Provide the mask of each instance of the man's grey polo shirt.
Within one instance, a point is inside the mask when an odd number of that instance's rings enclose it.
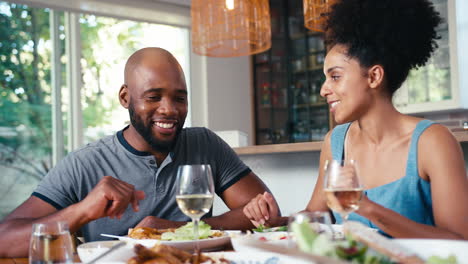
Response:
[[[60,210],[83,200],[103,176],[111,176],[134,185],[136,189],[145,191],[146,198],[140,202],[140,211],[135,213],[130,205],[121,219],[102,218],[91,222],[81,229],[86,241],[102,240],[106,238],[100,236],[101,233],[121,235],[127,234],[128,228],[134,227],[145,217],[149,215],[176,221],[186,221],[191,220],[180,211],[175,200],[175,186],[177,169],[179,165],[188,164],[210,164],[213,172],[216,193],[220,195],[228,188],[250,172],[249,168],[242,162],[231,148],[218,136],[206,128],[186,128],[181,131],[174,149],[158,168],[155,157],[147,153],[135,150],[123,137],[123,131],[119,131],[116,135],[106,137],[69,154],[52,169],[39,184],[32,195],[44,200]]]

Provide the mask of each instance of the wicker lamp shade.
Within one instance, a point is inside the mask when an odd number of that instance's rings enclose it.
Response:
[[[192,0],[191,6],[192,28],[192,43],[193,51],[198,54],[214,57],[231,57],[249,55],[265,51],[271,47],[271,30],[269,4],[267,0]]]
[[[303,0],[304,10],[304,21],[305,27],[311,30],[323,32],[325,29],[326,16],[324,14],[328,13],[330,8],[337,0]]]

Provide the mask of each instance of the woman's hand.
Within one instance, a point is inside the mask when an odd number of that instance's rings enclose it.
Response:
[[[374,204],[376,204],[370,200],[363,192],[359,203],[359,207],[358,210],[355,211],[356,213],[367,218],[369,217],[369,214],[371,214],[371,209],[373,205]]]
[[[273,196],[270,193],[266,192],[258,195],[254,198],[244,207],[243,212],[246,217],[257,227],[261,224],[263,225],[272,222],[273,219],[279,217],[279,209],[277,204]]]

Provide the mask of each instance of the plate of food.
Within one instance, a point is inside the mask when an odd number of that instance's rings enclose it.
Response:
[[[191,222],[177,229],[158,229],[145,227],[141,227],[130,229],[128,236],[114,236],[120,240],[125,241],[134,245],[136,244],[140,244],[147,247],[151,247],[157,244],[161,244],[175,247],[183,250],[194,251],[196,241],[194,240],[193,227],[193,223]],[[198,244],[200,249],[204,251],[210,251],[222,248],[230,242],[230,237],[226,232],[217,230],[211,230],[210,226],[200,220],[199,227],[199,237]]]
[[[80,259],[82,263],[87,263],[91,261],[97,257],[108,251],[114,246],[123,242],[116,240],[108,241],[99,241],[89,242],[81,244],[77,247],[77,252]],[[109,253],[105,256],[99,259],[98,262],[102,263],[105,262],[113,262],[115,261],[120,262],[124,262],[131,257],[134,256],[133,248],[133,244],[127,244]]]
[[[281,254],[272,252],[261,251],[249,252],[215,252],[205,253],[205,255],[216,262],[207,262],[210,263],[218,263],[241,264],[253,263],[266,264],[288,264],[292,263],[297,264],[311,264],[311,262],[299,258],[288,256]],[[225,262],[220,262],[224,260]]]
[[[249,247],[245,245],[244,241],[247,240],[257,241],[280,246],[284,247],[288,247],[289,239],[288,232],[282,231],[271,232],[253,233],[244,233],[229,231],[227,231],[231,238],[231,242],[233,247],[235,251],[239,252],[252,251],[252,250],[257,251],[256,249]]]
[[[204,252],[196,254],[167,245],[160,244],[150,247],[146,247],[140,244],[130,245],[120,248],[103,258],[98,260],[97,263],[102,264],[129,264],[152,263],[185,263],[190,264],[194,263],[209,264],[235,264],[258,263],[285,264],[290,263],[301,264],[312,263],[298,258],[277,253],[261,251],[251,252]],[[93,242],[83,244],[82,249],[78,253],[82,261],[85,262],[96,257],[102,248],[109,246],[108,240],[106,243],[97,243]],[[94,250],[95,255],[89,254]]]

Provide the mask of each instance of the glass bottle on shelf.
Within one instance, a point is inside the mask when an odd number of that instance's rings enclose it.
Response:
[[[302,1],[270,0],[270,4],[272,24],[272,41],[272,48],[263,54],[255,55],[253,61],[256,104],[255,108],[256,144],[263,144],[303,142],[314,140],[322,140],[328,129],[328,122],[329,118],[328,107],[320,96],[320,90],[323,80],[323,62],[325,55],[325,47],[321,33],[311,32],[304,27]],[[269,70],[261,73],[258,69],[266,66]]]
[[[267,82],[264,82],[262,85],[261,89],[262,93],[261,99],[261,103],[263,107],[269,107],[271,105],[270,102],[270,90],[269,86]]]

